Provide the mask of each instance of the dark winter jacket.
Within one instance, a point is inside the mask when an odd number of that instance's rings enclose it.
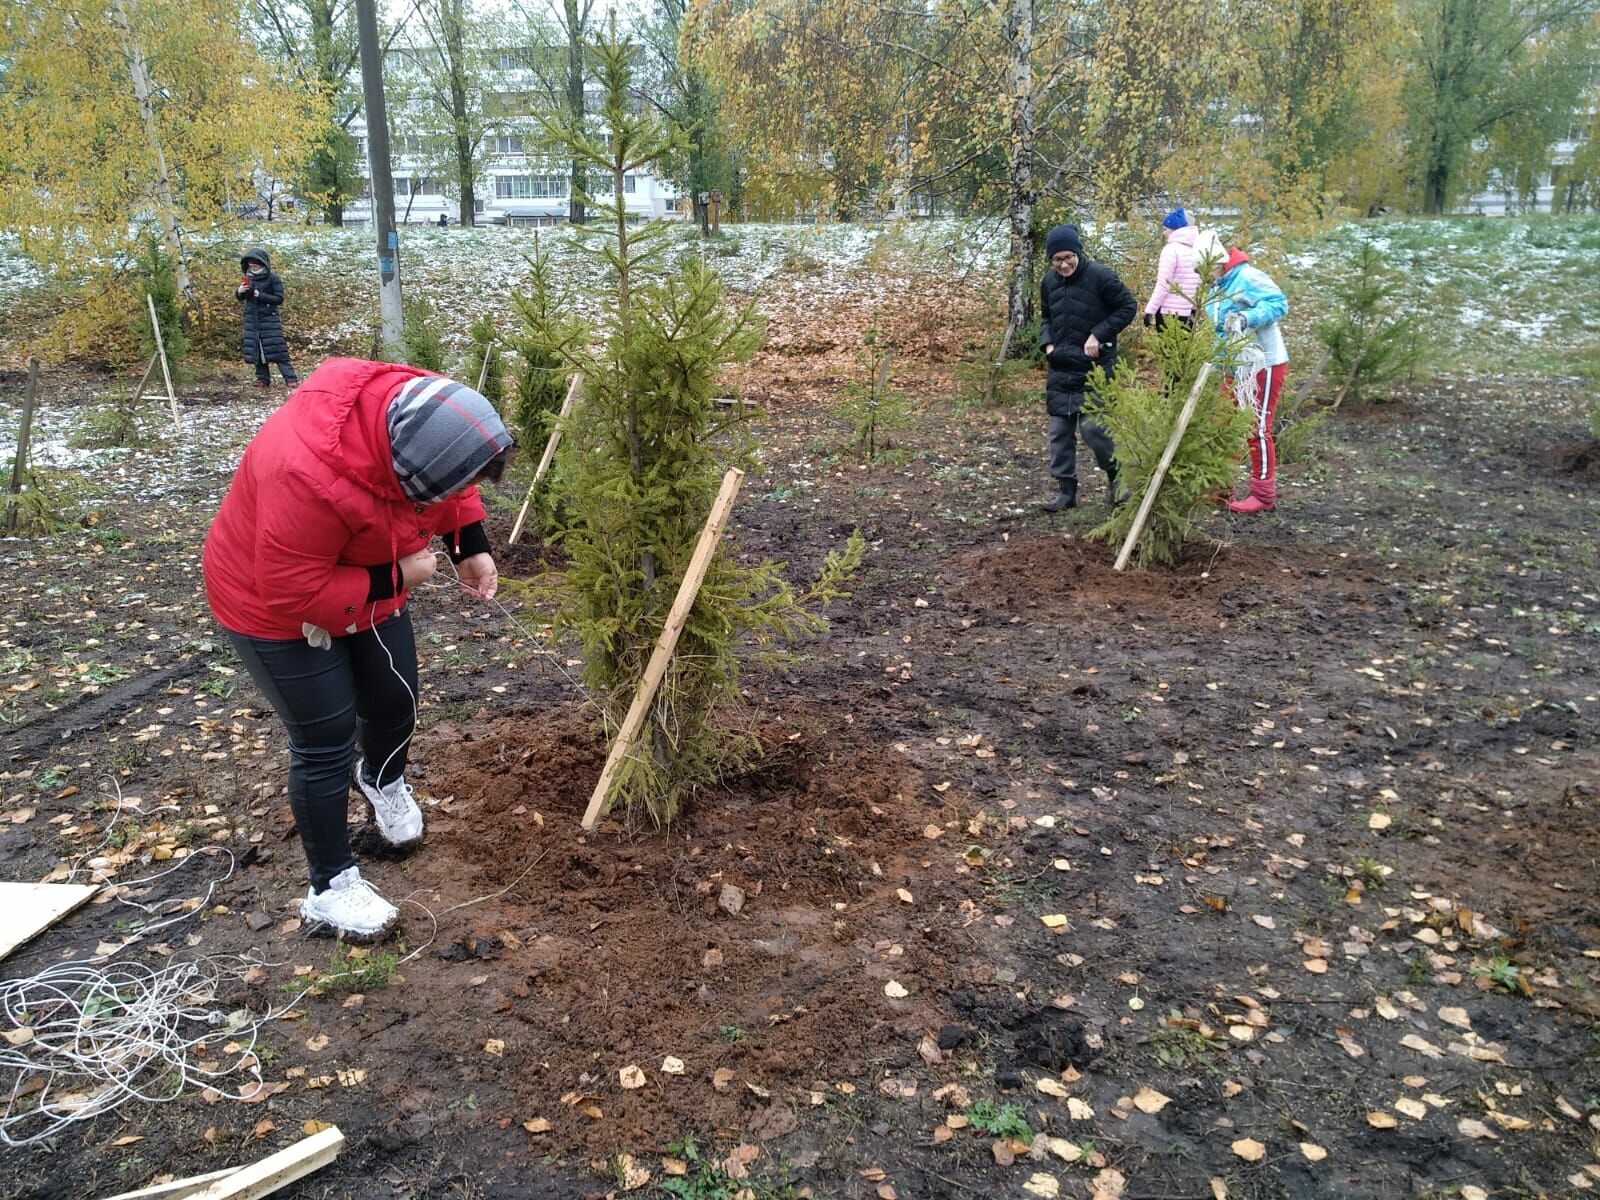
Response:
[[[1117,356],[1116,338],[1134,320],[1138,305],[1133,295],[1109,267],[1084,259],[1071,277],[1063,278],[1052,268],[1047,270],[1040,283],[1040,348],[1055,347],[1048,357],[1047,406],[1050,415],[1064,416],[1079,412],[1088,375],[1098,364],[1109,374],[1114,368]],[[1101,344],[1099,359],[1090,359],[1082,350],[1091,332]]]
[[[241,270],[248,274],[248,260],[259,261],[268,268],[265,275],[251,278],[253,290],[237,295],[243,306],[243,355],[246,361],[253,363],[288,363],[290,358],[280,319],[279,309],[284,299],[284,286],[281,278],[271,271],[269,257],[263,249],[251,248],[241,258]]]
[[[407,497],[397,476],[387,417],[392,400],[405,384],[428,373],[408,366],[332,358],[323,362],[261,427],[248,446],[204,544],[203,567],[207,597],[216,620],[227,630],[257,638],[292,641],[303,636],[302,623],[318,625],[337,637],[381,624],[406,603],[407,593],[396,586],[395,566],[402,558],[425,547],[435,534],[444,534],[452,558],[490,549],[481,527],[486,514],[476,486],[467,487],[436,503],[418,504]],[[486,435],[485,462],[498,444]]]

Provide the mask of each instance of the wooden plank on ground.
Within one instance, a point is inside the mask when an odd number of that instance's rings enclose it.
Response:
[[[232,1167],[201,1175],[178,1179],[105,1198],[102,1200],[191,1200],[197,1192],[214,1182],[236,1173],[241,1168]]]
[[[604,807],[616,773],[636,742],[655,694],[663,679],[682,631],[726,525],[744,475],[742,470],[730,469],[725,475],[660,636],[609,754],[582,821],[585,831],[594,828]]]
[[[98,885],[52,884],[0,882],[0,959],[83,904],[99,890]]]
[[[345,1142],[342,1132],[334,1125],[304,1139],[269,1157],[230,1173],[193,1196],[191,1200],[256,1200],[328,1165],[342,1152]]]

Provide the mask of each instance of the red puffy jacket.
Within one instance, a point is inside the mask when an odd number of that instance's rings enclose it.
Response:
[[[393,471],[386,413],[391,398],[407,380],[430,373],[406,366],[349,359],[330,359],[318,367],[262,426],[250,443],[206,539],[203,562],[207,599],[218,622],[231,632],[272,640],[299,639],[307,622],[340,636],[378,625],[405,603],[405,595],[369,602],[372,579],[368,567],[390,565],[426,546],[434,534],[454,532],[486,517],[476,486],[431,505],[417,505],[405,496]]]

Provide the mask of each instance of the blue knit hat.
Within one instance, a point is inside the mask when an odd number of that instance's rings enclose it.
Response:
[[[1079,231],[1075,226],[1068,224],[1053,228],[1046,237],[1046,258],[1052,258],[1060,252],[1070,252],[1081,255],[1082,249]]]
[[[421,503],[432,503],[465,488],[514,442],[489,400],[471,388],[440,376],[419,376],[399,387],[387,412],[393,466],[401,488],[408,498]]]
[[[1163,228],[1170,230],[1182,229],[1190,224],[1185,208],[1178,207],[1166,215],[1162,223]]]

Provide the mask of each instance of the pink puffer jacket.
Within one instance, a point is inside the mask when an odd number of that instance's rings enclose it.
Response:
[[[1166,243],[1160,254],[1156,284],[1144,311],[1152,315],[1161,313],[1189,316],[1194,310],[1193,299],[1201,283],[1195,265],[1195,241],[1199,231],[1194,225],[1165,231]]]

